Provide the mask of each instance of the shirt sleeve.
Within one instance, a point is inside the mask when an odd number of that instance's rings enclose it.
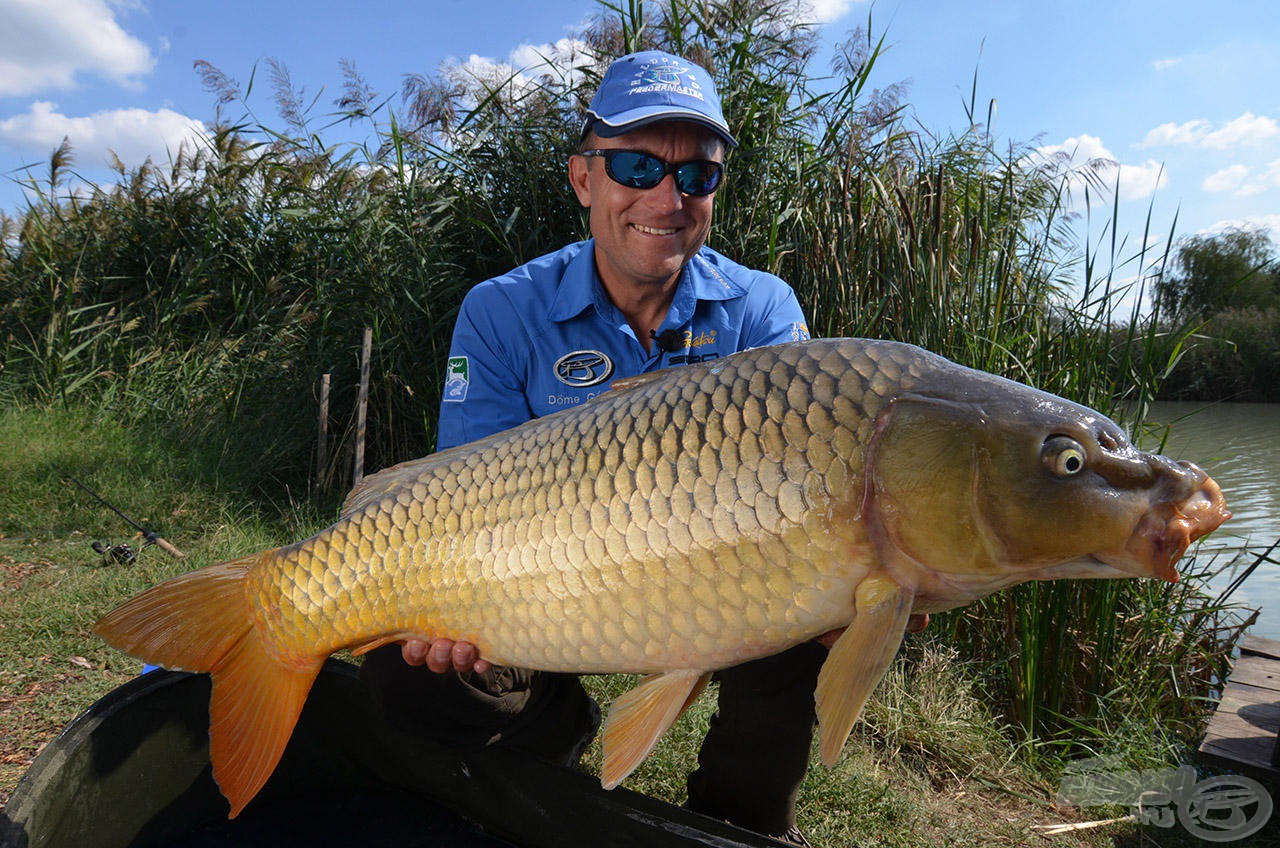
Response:
[[[810,334],[805,315],[792,288],[778,277],[761,274],[764,278],[749,292],[746,313],[741,340],[741,349],[747,349],[794,341],[809,340]]]
[[[526,398],[524,368],[510,345],[511,339],[524,333],[509,301],[497,286],[481,284],[470,291],[464,299],[453,332],[440,410],[436,451],[442,450],[482,438],[525,422],[534,417]]]

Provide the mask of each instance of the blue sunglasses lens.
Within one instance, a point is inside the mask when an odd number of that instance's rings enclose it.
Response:
[[[719,186],[723,172],[721,167],[716,163],[708,161],[695,161],[682,164],[675,172],[675,181],[682,193],[697,196],[704,196],[713,193]]]
[[[611,177],[621,184],[635,188],[646,189],[654,187],[664,178],[666,171],[662,161],[650,155],[631,151],[609,151],[605,157]]]

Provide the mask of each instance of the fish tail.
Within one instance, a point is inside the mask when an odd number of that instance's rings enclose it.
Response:
[[[169,669],[210,673],[212,680],[210,707],[210,753],[215,779],[231,807],[230,817],[234,818],[264,785],[281,757],[310,688],[323,663],[323,657],[283,657],[265,642],[256,624],[245,580],[250,569],[277,554],[274,550],[211,566],[170,579],[136,596],[97,621],[95,632],[111,645],[128,654]]]

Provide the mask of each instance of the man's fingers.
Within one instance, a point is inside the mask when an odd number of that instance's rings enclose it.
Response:
[[[437,639],[429,642],[424,640],[409,640],[402,644],[402,658],[407,665],[418,667],[425,665],[434,673],[444,673],[454,669],[461,674],[472,670],[482,674],[492,666],[489,662],[480,658],[478,649],[472,643],[447,639]]]
[[[402,657],[405,663],[411,666],[419,667],[425,664],[427,655],[430,645],[428,642],[421,640],[408,640],[402,644]]]
[[[461,674],[471,670],[478,659],[478,652],[473,644],[465,642],[457,642],[452,645],[451,656],[452,667]]]
[[[426,665],[432,671],[438,673],[445,673],[454,667],[453,660],[453,651],[455,644],[452,640],[444,639],[438,639],[433,641],[427,654]]]
[[[471,671],[482,673],[489,669],[491,664],[487,661],[480,658],[478,648],[472,643],[459,641],[453,644],[451,655],[452,665],[455,670],[460,673]]]

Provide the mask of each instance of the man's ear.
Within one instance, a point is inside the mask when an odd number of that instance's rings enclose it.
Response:
[[[568,168],[570,181],[579,202],[582,206],[587,208],[591,207],[589,172],[589,160],[585,157],[578,155],[572,155],[569,160]]]

